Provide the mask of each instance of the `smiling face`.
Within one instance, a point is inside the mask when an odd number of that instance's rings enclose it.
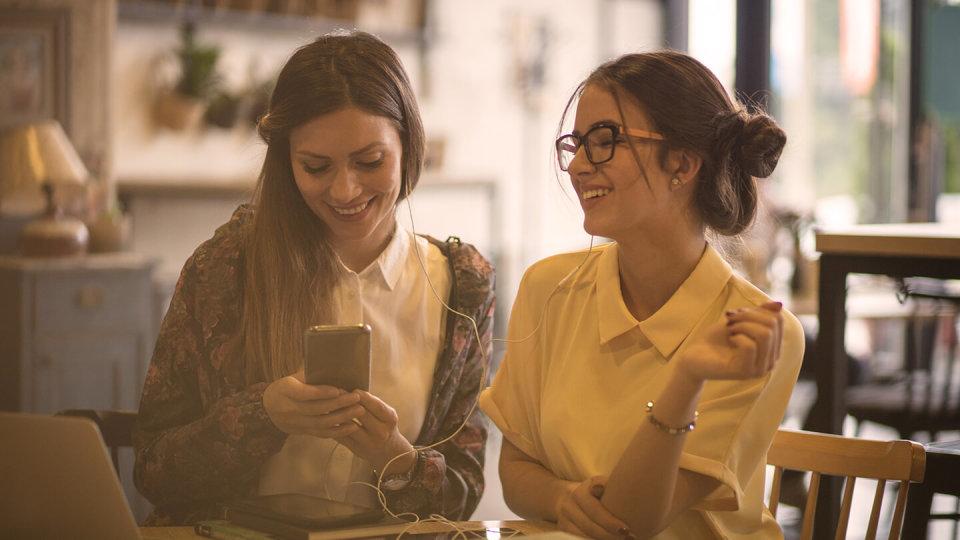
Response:
[[[370,114],[353,107],[349,107],[317,117],[293,130],[290,135],[290,156],[295,182],[306,204],[329,228],[333,246],[345,260],[354,254],[372,252],[373,258],[385,246],[395,226],[395,208],[401,188],[402,144],[398,130],[390,119]]]
[[[596,166],[587,159],[585,149],[581,147],[570,163],[568,173],[584,212],[584,228],[590,234],[620,241],[636,233],[656,234],[657,230],[670,225],[682,208],[669,186],[672,174],[662,168],[659,159],[661,142],[633,137],[629,142],[622,135],[615,143],[613,158]],[[644,111],[631,100],[621,97],[619,108],[614,97],[606,88],[588,84],[580,96],[575,117],[574,134],[582,136],[597,125],[612,124],[619,126],[622,134],[625,120],[628,128],[636,130],[656,131]],[[631,149],[631,143],[636,152],[636,159]],[[668,156],[667,165],[669,169],[671,160]]]

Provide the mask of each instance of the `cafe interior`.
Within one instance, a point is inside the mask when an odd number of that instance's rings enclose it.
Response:
[[[131,435],[159,331],[186,261],[253,194],[266,148],[257,131],[281,67],[294,50],[325,33],[349,28],[373,33],[395,50],[407,71],[423,118],[426,154],[418,189],[396,209],[400,226],[438,239],[454,236],[472,245],[496,268],[496,305],[492,336],[503,339],[524,271],[537,260],[601,243],[585,232],[578,196],[557,164],[554,141],[572,128],[562,114],[575,88],[598,64],[627,53],[670,48],[702,61],[746,108],[761,107],[782,127],[788,139],[774,173],[759,182],[759,211],[751,229],[733,238],[709,237],[737,273],[796,315],[804,329],[806,348],[800,374],[767,457],[764,501],[787,538],[960,538],[960,43],[960,0],[293,0],[0,0],[0,413],[89,419],[96,423],[133,519],[141,524],[153,507],[134,485]],[[484,490],[472,522],[524,523],[504,502],[497,464],[503,435],[488,422]],[[490,363],[492,378],[508,345],[497,340]],[[7,456],[0,477],[23,466]],[[143,527],[143,537],[166,537],[160,528]],[[6,431],[2,437],[30,438],[30,431]],[[0,501],[22,496],[8,486]]]

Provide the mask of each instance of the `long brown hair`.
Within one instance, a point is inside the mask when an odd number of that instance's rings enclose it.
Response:
[[[786,135],[773,119],[756,107],[755,112],[748,112],[743,105],[731,99],[716,76],[704,65],[688,55],[675,51],[663,51],[628,54],[601,65],[584,80],[571,97],[564,112],[566,117],[574,101],[587,85],[597,85],[610,91],[619,104],[621,94],[628,96],[643,107],[653,124],[653,129],[663,134],[666,140],[659,159],[664,164],[668,148],[683,148],[693,151],[703,159],[694,193],[693,204],[704,225],[717,233],[730,236],[739,234],[751,224],[756,214],[758,199],[756,178],[765,178],[773,172],[786,141]]]
[[[281,71],[266,113],[259,121],[258,132],[268,147],[253,199],[254,216],[245,244],[242,328],[246,378],[248,382],[269,381],[290,374],[303,366],[302,334],[308,326],[329,321],[331,293],[339,275],[338,265],[324,223],[308,207],[295,183],[290,156],[289,135],[295,128],[319,116],[352,106],[371,114],[390,119],[398,130],[402,144],[401,198],[410,193],[419,180],[424,154],[424,134],[418,107],[408,78],[395,52],[378,38],[363,32],[340,32],[323,36],[294,52]]]

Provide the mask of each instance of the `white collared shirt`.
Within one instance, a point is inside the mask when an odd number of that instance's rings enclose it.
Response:
[[[697,266],[667,302],[649,318],[637,322],[621,296],[617,244],[607,244],[586,252],[559,255],[538,262],[524,275],[510,319],[508,339],[525,341],[510,344],[492,385],[481,394],[480,405],[509,441],[563,479],[579,482],[595,475],[610,475],[645,416],[645,402],[658,398],[668,379],[672,356],[695,340],[705,328],[722,319],[726,310],[759,305],[769,300],[763,293],[738,276],[711,246],[707,246]],[[773,370],[762,378],[742,381],[708,381],[704,386],[698,406],[700,414],[695,431],[687,434],[679,467],[717,479],[722,484],[695,507],[682,513],[655,538],[781,538],[779,526],[762,504],[766,453],[780,422],[798,374],[804,343],[798,320],[784,310],[784,334],[780,358]],[[561,285],[547,303],[552,291],[582,261],[583,267]]]
[[[452,277],[447,259],[436,246],[398,226],[394,237],[376,260],[358,274],[343,266],[343,275],[332,294],[335,324],[369,324],[372,330],[371,392],[398,411],[400,433],[412,443],[417,439],[429,405],[435,367],[445,336],[445,310],[434,294],[431,283],[445,303],[449,301]],[[350,482],[371,482],[371,465],[334,441],[303,435],[290,435],[280,451],[269,459],[260,471],[259,494],[299,493],[371,505],[376,499],[373,490]],[[418,251],[429,278],[425,276],[418,257]]]

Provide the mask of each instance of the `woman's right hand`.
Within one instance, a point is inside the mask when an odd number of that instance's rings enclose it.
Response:
[[[319,385],[310,385],[302,382],[302,372],[278,379],[269,384],[263,394],[263,406],[271,420],[281,431],[291,435],[302,434],[325,438],[341,438],[354,432],[360,427],[351,420],[360,418],[365,414],[365,410],[359,403],[359,396],[355,393],[347,392],[331,386]]]
[[[571,483],[557,505],[557,523],[560,530],[583,537],[598,539],[622,540],[634,538],[626,524],[607,510],[600,500],[603,494],[606,478],[602,476],[594,476],[583,481],[578,484]]]

